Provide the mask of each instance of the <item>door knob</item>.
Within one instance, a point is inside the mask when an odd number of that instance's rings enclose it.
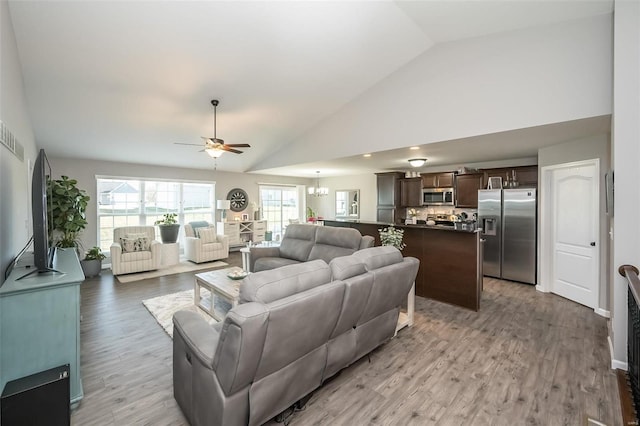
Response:
[[[596,244],[593,240],[590,244],[590,246],[594,247]]]

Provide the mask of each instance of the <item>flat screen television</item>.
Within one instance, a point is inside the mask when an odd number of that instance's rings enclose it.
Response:
[[[51,212],[50,205],[51,198],[48,192],[48,184],[47,180],[51,173],[51,169],[44,150],[41,148],[35,161],[33,169],[31,193],[32,201],[32,212],[33,234],[28,243],[12,261],[6,269],[4,279],[8,277],[19,258],[27,248],[32,241],[33,243],[33,259],[34,267],[26,274],[17,279],[19,280],[33,274],[37,274],[47,272],[58,272],[52,269],[53,259],[53,250],[50,246],[49,242],[48,227],[48,216]]]
[[[48,193],[47,177],[51,175],[51,169],[46,156],[44,149],[40,149],[39,153],[34,164],[32,180],[32,211],[33,233],[34,265],[38,272],[43,272],[50,271],[52,266],[52,257],[50,253],[48,229],[48,204],[51,199]]]

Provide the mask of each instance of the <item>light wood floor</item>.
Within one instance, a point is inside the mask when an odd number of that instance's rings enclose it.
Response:
[[[584,307],[554,295],[539,293],[531,286],[486,278],[481,308],[478,313],[417,297],[416,324],[411,328],[402,330],[397,337],[354,364],[313,394],[305,410],[293,414],[292,425],[583,425],[587,415],[611,426],[622,424],[615,374],[609,367],[606,320]],[[81,365],[85,397],[72,415],[72,425],[180,425],[186,423],[172,395],[172,342],[140,302],[146,298],[192,288],[193,273],[185,273],[121,285],[107,272],[82,284]],[[239,253],[232,253],[228,264],[241,265]]]

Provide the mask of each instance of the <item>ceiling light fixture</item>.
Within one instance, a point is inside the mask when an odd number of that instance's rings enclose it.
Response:
[[[369,154],[364,154],[363,157],[368,158],[372,156],[372,154],[368,153]]]
[[[328,195],[329,190],[325,187],[320,187],[320,183],[319,178],[320,171],[316,171],[317,174],[316,185],[315,187],[309,187],[308,190],[308,194],[311,196],[319,197]]]
[[[412,146],[414,147],[410,147],[410,150],[418,150],[421,148],[417,146]]]
[[[211,148],[206,148],[205,151],[207,154],[213,158],[218,158],[225,152],[221,149],[217,148],[213,148],[209,147]]]
[[[428,160],[425,158],[413,158],[415,159],[410,159],[408,160],[412,167],[420,167],[425,164],[425,162]]]

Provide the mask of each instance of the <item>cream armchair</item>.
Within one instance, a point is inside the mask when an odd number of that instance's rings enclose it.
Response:
[[[154,270],[159,268],[161,257],[161,243],[155,240],[155,228],[152,226],[129,226],[129,227],[114,228],[114,241],[110,247],[111,259],[111,268],[114,275],[118,275],[130,273]]]
[[[226,259],[229,255],[229,237],[225,235],[216,235],[215,225],[209,225],[205,227],[200,227],[196,228],[200,233],[196,236],[195,231],[191,224],[185,224],[185,257],[189,260],[195,263],[199,263],[212,261],[220,259]]]

